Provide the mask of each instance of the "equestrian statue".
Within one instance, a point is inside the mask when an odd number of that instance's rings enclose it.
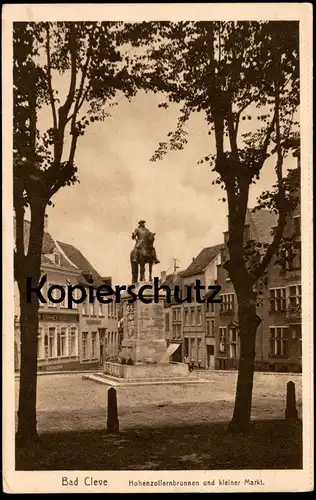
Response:
[[[132,273],[132,282],[137,284],[138,280],[138,267],[140,267],[140,281],[145,281],[145,264],[149,264],[149,281],[153,280],[152,279],[152,268],[153,264],[157,264],[160,262],[157,258],[156,251],[154,247],[155,233],[152,233],[149,229],[145,227],[145,220],[140,220],[137,227],[132,234],[132,239],[136,241],[134,248],[131,253],[130,257]]]

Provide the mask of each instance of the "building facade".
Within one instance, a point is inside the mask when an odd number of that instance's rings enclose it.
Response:
[[[182,362],[185,356],[199,368],[214,368],[215,358],[214,354],[215,346],[215,334],[213,322],[214,310],[213,304],[200,303],[197,297],[195,287],[198,279],[201,286],[217,285],[217,277],[218,267],[221,261],[221,249],[223,245],[214,245],[216,246],[206,248],[195,258],[187,269],[175,275],[170,275],[162,283],[175,285],[179,285],[181,301],[189,297],[190,301],[186,300],[180,304],[173,300],[170,306],[165,308],[166,337],[169,343],[175,346],[180,345],[171,356],[172,361]],[[206,289],[201,291],[200,298],[204,299],[207,295],[208,290]],[[191,297],[188,296],[188,286],[191,290]]]
[[[109,305],[100,303],[96,299],[92,305],[87,300],[80,304],[73,303],[71,308],[68,307],[67,294],[62,302],[57,304],[49,300],[47,293],[48,288],[56,284],[67,290],[68,285],[79,285],[96,288],[101,285],[111,283],[111,278],[102,278],[76,247],[60,242],[54,241],[48,231],[46,225],[43,239],[41,271],[47,278],[46,282],[42,289],[42,294],[46,300],[45,304],[40,303],[39,314],[38,355],[38,371],[48,370],[52,371],[86,369],[98,367],[104,362],[109,345],[111,349],[117,335],[117,323],[114,318],[114,313],[109,311]],[[15,333],[14,337],[15,371],[19,371],[20,359],[19,292],[15,282]],[[29,222],[25,220],[25,243],[27,248],[29,229]],[[52,294],[52,298],[59,299],[60,291],[56,288]],[[110,343],[106,342],[111,332]]]
[[[223,265],[229,258],[227,243],[228,233],[224,234],[224,243],[203,249],[186,270],[177,274],[177,282],[181,287],[182,297],[185,297],[185,289],[187,285],[194,286],[197,279],[204,285],[216,284],[220,286],[221,303],[210,303],[200,304],[196,301],[179,304],[174,301],[165,308],[165,331],[168,344],[174,346],[170,359],[174,361],[182,361],[185,355],[200,368],[225,370],[238,368],[240,349],[240,341],[238,327],[238,307],[236,293],[226,270]],[[301,372],[302,341],[301,320],[301,256],[300,205],[291,214],[283,235],[294,242],[292,250],[286,250],[281,256],[275,256],[265,274],[262,286],[262,294],[258,300],[257,313],[261,320],[257,330],[255,370]],[[262,210],[255,212],[248,210],[245,227],[245,241],[255,241],[263,244],[269,244],[273,236],[273,228],[276,224],[276,217],[268,211]],[[162,283],[175,284],[175,275],[162,276]]]
[[[268,291],[265,304],[266,312],[264,324],[265,331],[263,349],[263,360],[270,371],[302,371],[302,325],[301,310],[302,296],[301,273],[301,235],[300,206],[298,205],[291,217],[285,229],[285,236],[291,238],[293,242],[293,248],[282,253],[279,257],[275,257],[268,269]]]

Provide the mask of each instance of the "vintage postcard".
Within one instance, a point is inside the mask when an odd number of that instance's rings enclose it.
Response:
[[[4,4],[2,15],[3,179],[3,490],[8,493],[81,493],[296,492],[313,490],[313,313],[312,68],[312,5],[307,3],[193,4],[74,4]]]

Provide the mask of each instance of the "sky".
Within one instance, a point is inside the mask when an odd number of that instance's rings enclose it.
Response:
[[[172,271],[173,258],[177,258],[180,269],[185,269],[204,247],[223,243],[223,233],[227,228],[227,204],[219,200],[224,194],[220,187],[211,185],[216,176],[208,165],[196,163],[204,156],[214,151],[213,139],[208,134],[203,113],[192,115],[188,127],[188,143],[182,151],[169,152],[161,161],[149,162],[160,141],[166,140],[167,133],[176,127],[179,106],[173,103],[168,110],[157,107],[162,98],[158,95],[140,92],[130,102],[124,97],[116,108],[111,108],[111,116],[103,122],[96,122],[89,127],[84,136],[79,138],[76,155],[80,183],[60,189],[52,199],[54,206],[47,209],[49,231],[55,240],[71,244],[78,248],[102,276],[111,276],[114,284],[129,283],[131,279],[129,255],[134,244],[131,234],[140,219],[145,219],[150,230],[156,233],[155,247],[161,264],[154,266],[153,276],[160,276],[161,271]],[[274,183],[275,176],[272,164],[264,168],[259,183],[251,189],[249,206],[254,206],[256,197],[262,190],[267,189]],[[43,110],[40,120],[49,126],[49,110]]]

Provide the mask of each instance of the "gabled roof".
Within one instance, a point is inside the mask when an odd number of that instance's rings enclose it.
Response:
[[[181,281],[181,272],[177,273],[167,274],[165,280],[160,284],[164,285],[168,285],[170,288]]]
[[[69,262],[57,248],[54,241],[51,236],[48,232],[44,232],[43,238],[42,253],[41,261],[42,265],[48,265],[53,266],[57,268],[63,268],[67,269],[76,270],[76,267]],[[47,256],[55,252],[59,254],[59,266]]]
[[[42,246],[42,253],[45,254],[49,254],[53,253],[53,252],[56,247],[56,246],[53,239],[49,233],[48,232],[44,232]]]
[[[100,275],[78,249],[72,245],[57,241],[58,244],[62,250],[71,261],[80,269],[81,273],[80,281],[85,285],[90,285],[99,286],[104,284],[104,281]],[[87,278],[89,274],[91,275],[93,282],[89,282]]]
[[[55,250],[59,253],[55,243],[51,235],[46,231],[44,231],[42,245],[42,249],[41,264],[46,265],[53,266],[57,268],[63,267],[64,268],[73,270],[76,268],[60,253],[60,265],[58,265],[47,256],[52,255]],[[26,252],[28,249],[30,234],[30,221],[24,218],[24,248]],[[16,219],[14,216],[14,239],[16,232]]]
[[[196,274],[203,272],[212,261],[217,255],[224,247],[224,244],[219,244],[214,246],[204,248],[192,262],[186,270],[181,273],[182,276],[186,276]]]

